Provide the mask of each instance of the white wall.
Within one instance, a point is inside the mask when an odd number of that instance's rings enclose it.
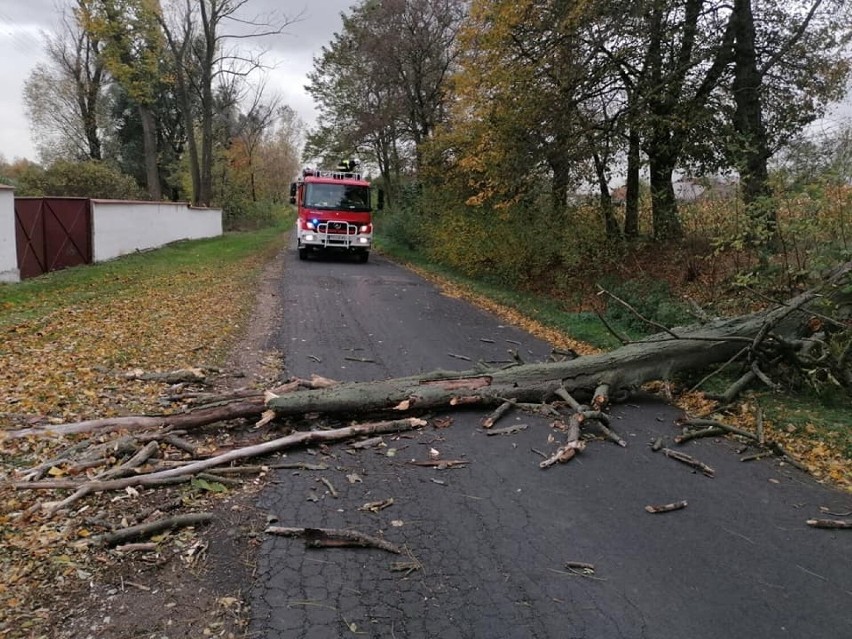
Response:
[[[139,250],[155,248],[178,240],[196,239],[222,235],[222,211],[218,209],[207,209],[191,208],[185,203],[145,202],[134,202],[107,200],[92,200],[93,262],[100,262]]]
[[[0,185],[0,282],[16,282],[20,280],[20,274],[17,263],[17,256],[14,209],[14,189],[4,185]]]

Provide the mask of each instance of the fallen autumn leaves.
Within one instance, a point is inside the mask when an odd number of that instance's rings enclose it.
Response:
[[[253,279],[268,255],[260,254],[248,258],[186,266],[168,264],[166,268],[104,268],[101,276],[31,296],[25,301],[0,305],[0,425],[3,431],[90,417],[116,417],[162,411],[163,380],[145,380],[124,376],[129,368],[157,371],[220,361],[253,304]],[[72,439],[0,438],[0,633],[2,637],[39,636],[76,587],[86,586],[94,573],[122,560],[116,552],[88,552],[78,544],[116,528],[144,525],[176,509],[206,509],[221,485],[201,479],[155,495],[143,491],[91,496],[71,515],[51,516],[53,509],[33,508],[42,498],[34,491],[15,491],[7,482],[22,469],[42,466],[41,474],[55,480],[80,480],[124,465],[122,472],[133,471],[135,464],[106,436],[99,434],[96,438]],[[200,454],[229,444],[230,435],[207,433],[192,447]],[[70,455],[75,447],[95,452],[86,464],[73,468],[56,458]],[[191,547],[192,530],[157,535],[159,541],[172,539]],[[155,445],[167,451],[182,443],[179,435],[173,432]],[[139,461],[139,467],[166,455],[153,449],[154,440],[141,443],[152,455]]]

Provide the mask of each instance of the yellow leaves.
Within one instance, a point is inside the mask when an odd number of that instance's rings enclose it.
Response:
[[[162,411],[158,399],[164,388],[162,383],[124,379],[121,374],[131,367],[153,372],[215,364],[238,330],[239,321],[249,309],[256,258],[181,267],[179,262],[168,270],[152,268],[89,280],[0,307],[0,411],[16,416],[0,421],[0,476],[13,477],[14,472],[53,458],[70,445],[68,440],[3,439],[2,429],[28,426],[38,421],[52,423],[122,414]],[[55,590],[57,576],[72,577],[90,570],[86,539],[101,532],[90,524],[80,525],[85,517],[94,516],[94,509],[69,526],[67,517],[46,521],[44,511],[33,507],[38,500],[51,507],[46,494],[34,491],[4,492],[0,500],[0,609],[8,613],[0,625],[13,618],[19,631],[24,621],[17,611],[32,621],[35,593]],[[196,487],[199,496],[226,490],[218,481]],[[59,462],[45,472],[49,478],[68,477],[67,467]],[[136,489],[127,488],[128,499],[141,495]],[[78,551],[81,558],[79,568],[71,559]],[[63,499],[66,495],[58,494],[50,498]]]

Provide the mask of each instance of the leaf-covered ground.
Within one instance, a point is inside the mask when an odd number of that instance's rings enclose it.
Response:
[[[0,423],[3,430],[47,422],[55,423],[109,416],[163,412],[164,384],[127,379],[127,370],[168,371],[181,368],[218,366],[244,325],[254,300],[255,282],[260,268],[280,246],[280,238],[266,239],[248,248],[211,244],[197,251],[190,245],[90,269],[96,276],[50,275],[62,285],[24,283],[25,296],[10,288],[0,291],[0,358]],[[121,494],[99,495],[79,504],[72,512],[49,516],[38,504],[67,496],[9,489],[6,480],[51,457],[70,444],[69,440],[3,439],[0,434],[0,478],[4,485],[0,492],[0,637],[57,636],[50,631],[56,601],[88,584],[93,575],[121,559],[111,552],[89,552],[77,544],[109,524],[134,523],[139,511],[164,512],[176,505],[189,510],[205,509],[215,492],[204,482],[166,491],[132,489]],[[169,536],[172,550],[193,548],[193,530],[187,529]],[[60,462],[48,471],[47,478],[62,478],[67,472]],[[95,467],[81,472],[93,477],[101,468]]]

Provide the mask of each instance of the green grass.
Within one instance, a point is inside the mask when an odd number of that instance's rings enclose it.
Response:
[[[835,403],[828,403],[813,397],[802,395],[778,397],[764,394],[760,399],[760,403],[769,419],[789,432],[802,435],[836,446],[846,458],[852,460],[852,411],[849,407],[847,398],[839,398]]]
[[[431,262],[418,253],[386,237],[378,236],[377,241],[377,249],[394,258],[407,262],[511,308],[528,317],[578,340],[602,349],[610,349],[620,346],[620,342],[614,337],[595,314],[588,312],[576,313],[567,311],[559,301],[550,299],[463,276],[448,268]],[[636,338],[635,331],[630,331],[628,327],[615,323],[615,329]]]
[[[209,264],[229,264],[272,249],[280,245],[283,233],[290,229],[290,218],[258,231],[228,233],[216,238],[177,242],[155,250],[136,253],[102,263],[75,267],[46,274],[17,283],[0,284],[0,327],[9,326],[37,317],[45,315],[53,310],[93,298],[108,298],[130,288],[145,287],[148,279],[167,274],[190,273]]]

